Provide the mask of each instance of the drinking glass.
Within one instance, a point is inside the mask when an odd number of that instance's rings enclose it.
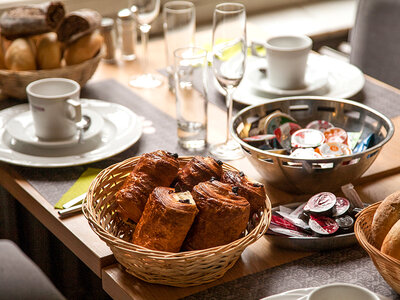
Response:
[[[227,128],[226,139],[224,143],[217,144],[210,146],[210,153],[222,160],[234,160],[242,157],[243,155],[240,145],[233,140],[230,133],[230,125],[232,117],[232,96],[236,88],[242,80],[244,74],[247,48],[246,43],[246,13],[244,5],[237,3],[222,3],[217,5],[214,11],[213,20],[212,53],[213,53],[212,66],[213,72],[217,80],[226,93],[227,121]]]
[[[129,84],[134,87],[141,88],[154,88],[162,84],[162,79],[160,75],[148,72],[147,73],[148,63],[148,38],[149,32],[151,28],[151,22],[158,16],[160,7],[160,0],[132,0],[133,7],[136,11],[137,20],[141,34],[141,42],[143,46],[143,66],[145,73],[134,77],[130,80]]]
[[[181,147],[190,150],[201,150],[205,148],[207,143],[207,88],[206,79],[207,57],[207,51],[198,47],[186,47],[179,48],[174,51],[175,88],[178,136],[178,142]]]
[[[167,72],[171,78],[174,74],[173,70],[174,58],[174,51],[179,48],[194,46],[195,42],[196,21],[195,8],[194,3],[187,1],[169,1],[163,5],[163,21],[164,37],[166,54]]]

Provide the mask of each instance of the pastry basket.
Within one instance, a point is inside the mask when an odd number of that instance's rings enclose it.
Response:
[[[381,202],[378,202],[361,211],[357,217],[354,229],[355,235],[357,239],[360,244],[368,254],[372,260],[375,266],[379,272],[385,280],[396,292],[400,294],[400,261],[390,256],[383,253],[372,245],[371,236],[371,227],[374,214],[376,210]]]
[[[265,209],[254,215],[249,222],[245,234],[237,240],[225,245],[201,250],[174,253],[152,250],[139,246],[129,242],[134,229],[131,224],[127,224],[115,213],[117,206],[113,196],[123,183],[125,178],[133,169],[140,157],[133,157],[102,170],[90,185],[83,209],[84,214],[93,230],[111,249],[116,259],[125,269],[129,273],[147,282],[182,287],[199,285],[211,282],[223,276],[238,260],[245,248],[262,237],[267,230],[271,219],[271,206],[268,196]],[[193,157],[179,157],[181,167]],[[237,170],[233,167],[224,163],[223,170]]]
[[[82,88],[95,72],[102,57],[102,52],[100,51],[96,56],[81,63],[54,69],[24,71],[15,71],[3,69],[0,69],[0,88],[3,95],[9,96],[18,99],[27,99],[26,88],[28,84],[34,81],[45,78],[67,78],[75,81],[79,83]]]
[[[391,138],[394,132],[394,126],[390,119],[377,111],[365,105],[349,100],[324,97],[308,96],[298,96],[275,99],[262,104],[252,106],[244,109],[237,114],[232,121],[231,132],[234,139],[240,144],[245,155],[267,182],[280,189],[295,193],[313,194],[324,191],[334,192],[342,186],[359,178],[370,166],[378,156],[382,148]],[[380,142],[368,149],[359,153],[331,158],[303,159],[259,149],[250,145],[241,139],[246,136],[253,122],[278,110],[290,115],[303,127],[313,120],[325,120],[349,132],[361,132],[360,140],[364,139],[370,134],[375,134],[381,138]]]

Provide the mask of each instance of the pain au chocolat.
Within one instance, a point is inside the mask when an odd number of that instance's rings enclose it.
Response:
[[[195,185],[201,182],[207,181],[214,177],[215,179],[220,180],[223,172],[222,166],[222,162],[211,157],[207,157],[195,156],[184,166],[179,170],[175,187],[177,191],[191,191]]]
[[[234,171],[226,170],[222,176],[221,181],[238,187],[237,194],[247,199],[250,204],[251,210],[251,214],[256,212],[265,207],[266,199],[266,194],[265,189],[263,184],[249,180],[247,176],[242,172],[238,172]]]
[[[193,188],[192,195],[196,203],[199,212],[187,236],[183,247],[187,250],[199,250],[227,244],[239,238],[240,234],[245,230],[249,219],[250,211],[250,205],[248,201],[235,193],[237,187],[215,180],[200,183]]]
[[[148,198],[154,188],[159,186],[164,187],[168,187],[176,177],[179,167],[178,155],[161,150],[159,150],[154,152],[143,154],[132,171],[127,177],[121,188],[115,195],[119,208],[118,210],[124,218],[128,218],[137,223],[141,216]]]
[[[161,187],[157,187],[152,192],[147,202],[142,215],[135,229],[132,240],[133,243],[150,249],[171,252],[179,252],[182,244],[194,220],[198,210],[190,192],[185,192],[175,193],[174,188]]]

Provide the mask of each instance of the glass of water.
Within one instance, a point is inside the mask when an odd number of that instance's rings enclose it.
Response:
[[[174,68],[177,121],[178,144],[182,147],[189,150],[201,150],[205,148],[207,144],[207,89],[206,78],[207,56],[207,51],[201,48],[195,47],[180,48],[174,51]]]

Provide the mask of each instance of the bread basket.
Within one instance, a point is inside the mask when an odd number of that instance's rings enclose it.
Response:
[[[83,209],[84,214],[93,230],[111,249],[117,261],[125,268],[127,272],[147,282],[181,287],[199,285],[211,282],[223,276],[236,262],[246,247],[259,239],[267,231],[271,218],[271,206],[268,196],[265,209],[250,220],[245,235],[235,241],[225,245],[201,250],[174,253],[151,250],[128,242],[133,231],[132,227],[123,222],[115,211],[117,205],[114,200],[114,195],[123,183],[125,178],[132,170],[140,157],[133,157],[102,170],[90,185]],[[181,166],[188,162],[192,157],[179,157]],[[223,164],[223,170],[236,170],[233,166]]]
[[[0,88],[3,95],[9,96],[18,99],[27,99],[26,90],[26,86],[33,81],[45,78],[66,78],[71,79],[79,83],[81,87],[90,79],[96,70],[101,59],[102,55],[101,50],[96,56],[79,64],[71,65],[55,69],[24,71],[16,71],[0,69]]]
[[[400,294],[400,261],[390,256],[383,253],[372,245],[371,236],[371,227],[374,214],[376,210],[381,202],[378,202],[364,209],[358,216],[354,227],[355,235],[357,239],[360,244],[365,250],[369,255],[378,271],[389,285],[398,293]]]

